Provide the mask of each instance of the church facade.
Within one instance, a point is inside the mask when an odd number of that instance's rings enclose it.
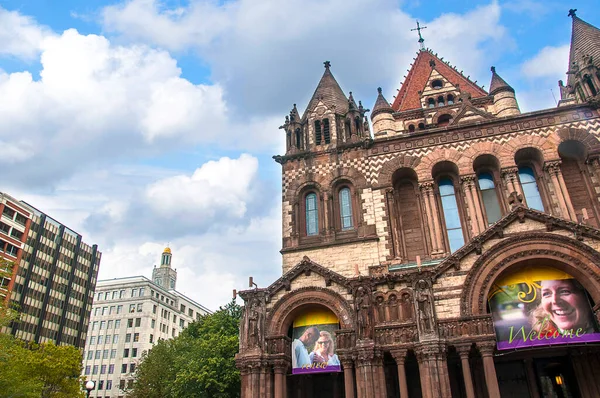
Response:
[[[358,397],[595,397],[600,396],[600,201],[600,30],[577,17],[572,9],[572,41],[566,83],[559,82],[561,97],[558,107],[521,114],[513,89],[492,66],[488,92],[429,50],[421,48],[393,103],[386,101],[381,90],[371,112],[372,132],[363,105],[344,93],[333,76],[329,62],[313,96],[302,116],[295,105],[281,128],[286,138],[286,154],[274,158],[282,167],[283,276],[267,287],[239,292],[245,303],[237,362],[242,378],[242,397]]]

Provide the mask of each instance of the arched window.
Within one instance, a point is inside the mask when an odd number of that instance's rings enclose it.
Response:
[[[348,230],[353,229],[352,207],[351,202],[351,192],[349,188],[345,187],[339,191],[339,199],[341,222],[341,230]]]
[[[445,223],[451,253],[455,251],[464,245],[464,239],[458,207],[456,199],[454,186],[452,180],[446,177],[439,180],[438,184]]]
[[[433,89],[439,89],[443,88],[443,82],[441,80],[437,79],[435,80],[433,80],[431,85]]]
[[[410,124],[408,127],[408,131],[410,132],[414,132],[415,131],[415,127],[414,124]]]
[[[444,115],[439,116],[437,121],[437,125],[440,126],[445,126],[449,124],[452,118],[451,115],[447,114],[442,114]]]
[[[311,236],[318,235],[318,216],[317,195],[314,193],[307,194],[305,199],[306,219],[306,235]]]
[[[328,119],[324,119],[323,122],[323,135],[325,143],[325,144],[329,144],[330,142],[330,134],[329,121]]]
[[[321,122],[317,120],[314,122],[315,128],[315,143],[316,145],[320,145],[322,140],[321,123]]]
[[[586,75],[584,79],[585,82],[588,87],[589,91],[591,92],[592,96],[596,96],[597,95],[597,91],[590,77],[591,76]]]
[[[519,177],[527,205],[529,207],[540,211],[544,211],[543,203],[538,189],[536,180],[534,172],[532,168],[528,166],[520,166],[518,170]]]
[[[439,96],[437,100],[437,106],[440,107],[445,106],[445,100],[443,96]]]
[[[297,128],[295,132],[295,136],[296,146],[298,149],[302,149],[301,131],[300,128]]]
[[[488,226],[489,225],[493,224],[501,218],[502,214],[495,187],[494,181],[491,173],[485,172],[478,175],[478,181],[481,194],[487,217]]]
[[[430,108],[434,108],[435,106],[435,100],[433,98],[429,98],[428,101],[428,107]]]
[[[421,130],[425,129],[425,124],[423,123],[419,123],[418,126],[419,130]]]
[[[454,96],[450,94],[447,97],[447,104],[450,105],[454,104]]]

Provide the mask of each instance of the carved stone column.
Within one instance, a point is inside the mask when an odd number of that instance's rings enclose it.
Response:
[[[356,375],[358,387],[358,398],[371,398],[376,397],[374,388],[373,371],[374,351],[372,343],[368,346],[364,346],[357,349],[356,366]]]
[[[452,398],[446,355],[446,348],[444,343],[439,341],[430,341],[419,344],[415,349],[419,366],[422,394],[423,398]]]
[[[286,388],[286,379],[285,381],[288,365],[286,361],[275,361],[273,366],[275,378],[274,383],[274,398],[286,398],[287,393]]]
[[[272,366],[266,363],[264,363],[261,369],[260,381],[261,397],[269,398],[273,398],[272,383],[273,383],[272,376]]]
[[[477,345],[482,356],[484,368],[484,372],[489,398],[500,398],[500,394],[498,382],[494,364],[493,353],[496,346],[496,341],[491,341],[489,342],[478,342]]]
[[[482,216],[480,207],[480,203],[478,197],[475,185],[475,176],[470,175],[461,177],[461,184],[467,200],[467,205],[468,205],[471,218],[471,227],[474,236],[479,234],[486,229],[485,228],[482,223]]]
[[[391,355],[395,360],[397,364],[398,378],[399,382],[400,398],[409,398],[408,391],[408,387],[406,378],[405,361],[407,353],[407,349],[396,349],[391,351]]]
[[[344,382],[345,398],[355,398],[354,391],[354,369],[353,360],[348,357],[341,357],[341,363],[343,368],[344,374]]]
[[[331,210],[329,205],[331,196],[329,192],[324,192],[322,197],[323,199],[323,226],[326,234],[330,233],[330,210]]]
[[[503,169],[501,173],[504,180],[504,183],[507,188],[507,192],[504,196],[506,201],[509,195],[513,192],[517,192],[518,194],[523,195],[522,189],[520,183],[518,176],[518,168],[513,167]]]
[[[466,344],[456,345],[456,349],[459,354],[461,361],[464,382],[466,394],[467,398],[475,398],[475,396],[470,367],[469,359],[469,355],[471,348],[471,343]]]
[[[557,199],[558,199],[562,217],[569,220],[577,221],[574,212],[571,215],[570,208],[572,209],[572,205],[570,203],[570,199],[566,190],[566,186],[564,186],[564,180],[562,180],[562,174],[560,168],[561,161],[554,161],[552,162],[547,162],[544,167],[549,174],[552,182]],[[569,204],[566,204],[568,200]],[[561,185],[561,181],[563,182]]]
[[[374,355],[373,364],[373,380],[375,397],[386,398],[387,394],[385,381],[385,377],[383,361],[383,353],[380,351],[375,351]]]
[[[400,246],[400,229],[398,225],[398,217],[395,205],[396,205],[392,187],[385,190],[386,203],[388,212],[388,224],[390,231],[390,236],[392,240],[392,257],[397,258],[402,257]]]
[[[240,366],[238,363],[238,368],[240,369],[241,385],[241,398],[252,398],[252,389],[250,373],[250,368],[244,365]]]

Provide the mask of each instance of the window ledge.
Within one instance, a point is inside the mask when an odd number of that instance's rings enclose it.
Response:
[[[379,237],[376,235],[362,236],[363,237],[356,236],[357,232],[355,231],[350,231],[336,232],[336,236],[325,236],[321,235],[312,237],[301,237],[298,246],[281,249],[279,253],[291,253],[311,249],[331,247],[341,245],[365,242],[378,241]]]

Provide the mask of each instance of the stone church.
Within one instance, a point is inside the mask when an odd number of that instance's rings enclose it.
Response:
[[[395,397],[600,397],[600,201],[600,30],[584,21],[571,10],[572,33],[567,78],[559,82],[560,100],[557,107],[522,114],[512,87],[493,66],[487,91],[429,49],[421,48],[392,104],[384,98],[381,88],[371,111],[341,89],[326,61],[324,73],[302,115],[295,105],[280,128],[286,140],[286,154],[273,157],[282,167],[283,274],[269,286],[241,291],[246,306],[240,329],[240,346],[236,361],[241,373],[242,397],[293,398],[326,397],[372,398]],[[328,331],[310,324],[327,323]],[[336,347],[326,352],[320,345]]]

